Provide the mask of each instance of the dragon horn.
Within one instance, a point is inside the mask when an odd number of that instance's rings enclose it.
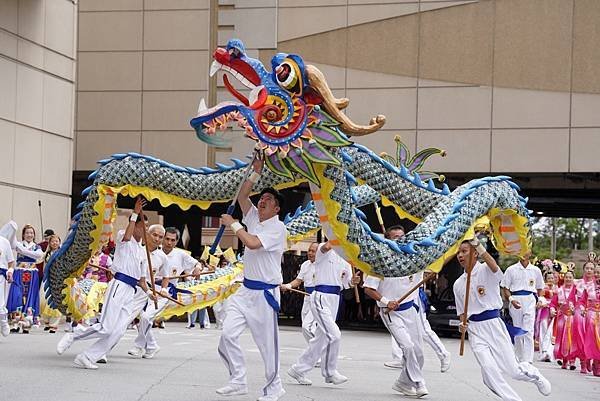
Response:
[[[341,112],[338,105],[343,99],[340,100],[336,99],[328,85],[322,72],[316,67],[312,65],[306,65],[305,70],[307,74],[310,86],[314,88],[319,94],[323,100],[323,106],[331,116],[341,123],[340,129],[345,133],[349,135],[360,136],[372,133],[381,128],[385,123],[386,119],[384,115],[379,115],[371,119],[370,125],[363,126],[355,124],[345,114]]]

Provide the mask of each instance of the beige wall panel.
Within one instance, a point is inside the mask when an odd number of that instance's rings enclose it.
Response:
[[[43,70],[44,56],[44,48],[37,44],[23,39],[18,39],[17,46],[17,59],[24,63]]]
[[[345,89],[346,85],[346,69],[341,67],[330,65],[317,63],[304,59],[305,64],[309,64],[314,66],[318,68],[324,75],[328,84],[331,89]],[[270,71],[270,62],[268,67]]]
[[[480,86],[478,85],[472,84],[458,83],[446,81],[432,80],[419,78],[418,83],[419,88],[441,87],[467,87]]]
[[[236,158],[245,162],[249,161],[248,160],[245,155],[251,155],[256,141],[251,140],[240,133],[235,133],[230,136],[231,140],[231,152],[223,151],[217,151],[215,155],[215,162],[226,164],[231,164],[230,158]],[[210,167],[215,167],[213,166],[207,166]]]
[[[0,27],[9,31],[15,33],[17,32],[18,10],[18,0],[4,0],[0,2]]]
[[[17,67],[16,63],[10,60],[0,57],[0,94],[0,117],[12,120],[15,120],[17,91]]]
[[[45,10],[46,0],[19,0],[18,11],[18,34],[39,44],[44,44],[45,20]]]
[[[101,12],[79,13],[79,36],[78,51],[127,50],[142,50],[142,32],[143,28],[142,19],[142,12],[134,11],[126,12]]]
[[[38,200],[42,201],[42,213],[44,229],[51,228],[64,240],[69,220],[70,199],[66,197],[19,188],[15,188],[13,192],[13,209],[12,218],[19,224],[19,232],[18,236],[20,237],[20,231],[25,224],[32,224],[36,232],[36,241],[40,241],[41,237],[40,218]]]
[[[43,108],[43,129],[55,133],[71,138],[73,135],[72,121],[73,117],[73,96],[74,84],[54,77],[49,75],[44,75],[44,88],[43,95],[44,99]]]
[[[488,173],[490,170],[490,145],[491,135],[489,130],[444,130],[434,131],[418,131],[418,151],[430,147],[440,148],[447,151],[446,157],[441,157],[437,155],[432,157],[426,162],[425,169],[443,174],[453,172],[475,172]]]
[[[180,11],[148,11],[144,13],[144,50],[206,50],[208,46],[209,14],[207,10],[182,10]]]
[[[69,1],[61,1],[51,0],[46,2],[45,38],[45,45],[50,48],[68,56],[74,57],[74,36],[75,32],[74,25],[75,21],[74,17],[75,11],[75,5]]]
[[[327,6],[344,6],[349,2],[346,0],[307,0],[300,2],[296,0],[278,0],[278,7],[281,8],[294,7],[292,8],[301,7],[312,7]]]
[[[405,3],[403,4],[378,4],[356,5],[348,5],[348,26],[386,19],[418,12],[418,3]]]
[[[30,187],[39,188],[41,183],[40,174],[41,170],[42,150],[42,132],[38,130],[18,125],[17,124],[16,130],[14,154],[15,162],[13,182]]]
[[[0,30],[0,54],[13,58],[17,58],[17,37],[10,33]]]
[[[42,134],[42,141],[41,179],[41,188],[50,191],[62,193],[67,195],[71,193],[72,159],[72,141],[69,139],[50,134]]]
[[[80,52],[78,62],[78,90],[82,91],[93,90],[141,90],[142,86],[142,53],[138,52]]]
[[[144,56],[144,90],[208,90],[208,68],[209,64],[208,55],[208,51],[177,51],[173,52],[167,51],[155,52],[145,51]]]
[[[230,31],[231,35],[227,39],[234,37],[241,38],[247,48],[277,48],[277,9],[274,7],[262,8],[257,5],[252,8],[238,8],[222,10],[219,11],[219,25],[227,25],[235,27],[234,31]],[[224,41],[219,43],[225,43]]]
[[[15,162],[15,146],[16,124],[0,119],[0,142],[3,146],[0,146],[0,181],[8,183],[12,183],[13,181]]]
[[[415,129],[416,101],[416,89],[352,89],[347,91],[347,97],[351,100],[346,110],[349,117],[356,123],[361,125],[368,124],[371,118],[379,114],[386,115],[386,121],[384,128],[388,130],[393,129]]]
[[[345,6],[334,6],[330,7],[312,7],[278,8],[278,35],[277,40],[279,42],[341,28],[346,26],[346,19],[347,11]],[[298,23],[289,23],[293,21]]]
[[[396,146],[394,139],[396,135],[400,135],[403,143],[408,147],[412,154],[414,154],[416,142],[416,135],[415,131],[391,130],[385,128],[374,133],[364,136],[352,138],[354,141],[367,147],[378,155],[385,152],[395,158]]]
[[[600,93],[600,29],[598,29],[600,18],[600,2],[596,0],[575,0],[574,19],[573,62],[573,91],[578,92],[583,92]]]
[[[141,127],[141,92],[78,92],[77,117],[77,130],[139,130]]]
[[[78,5],[80,12],[87,11],[96,11],[131,10],[142,10],[143,6],[144,0],[104,0],[100,1],[96,0],[79,0]]]
[[[540,127],[567,127],[569,124],[569,93],[526,90],[495,88],[493,94],[493,128]]]
[[[42,127],[43,97],[43,78],[44,74],[41,72],[22,65],[17,65],[17,82],[16,121],[37,127]]]
[[[600,157],[598,157],[598,149],[600,149],[600,128],[575,128],[571,130],[571,144],[570,149],[571,153],[570,158],[570,172],[592,172],[596,173],[600,171]]]
[[[151,10],[158,9],[162,10],[173,9],[209,9],[209,0],[146,0],[144,6],[146,10]]]
[[[419,88],[418,121],[418,127],[421,129],[444,128],[489,128],[491,125],[491,88],[487,87],[455,87],[451,88]]]
[[[564,129],[542,129],[512,130],[493,130],[492,137],[492,172],[568,172],[568,159],[569,133],[567,128]]]
[[[96,162],[100,160],[105,159],[116,153],[137,152],[141,152],[141,132],[77,132],[77,144],[75,170],[95,170],[98,166]]]
[[[496,9],[494,68],[494,85],[504,87],[570,91],[572,14],[573,4],[571,0],[537,0],[531,1],[513,0],[495,1]]]
[[[580,126],[578,127],[600,126],[600,94],[590,94],[572,93],[572,103],[571,126],[575,127]]]
[[[348,28],[348,48],[347,67],[356,69],[408,76],[416,76],[417,66],[418,24],[419,19],[418,15],[409,15],[360,25]]]
[[[189,123],[192,118],[196,116],[199,100],[203,97],[207,98],[207,93],[202,91],[174,91],[170,92],[143,92],[143,130],[193,130]]]
[[[142,132],[142,154],[151,155],[174,164],[185,167],[191,167],[198,168],[206,165],[206,153],[207,145],[198,139],[194,131],[190,130],[189,132],[168,132],[164,131],[152,132]]]
[[[494,2],[488,1],[481,2],[421,13],[421,33],[419,75],[424,78],[457,82],[476,83],[484,85],[491,85],[493,52],[493,32]]]
[[[278,51],[299,54],[305,59],[309,59],[315,62],[319,62],[323,64],[345,67],[346,53],[346,46],[340,45],[346,41],[347,35],[345,30],[341,29],[310,36],[278,43]],[[271,50],[260,50],[260,58],[266,65],[270,65],[270,59],[276,53]]]
[[[74,81],[74,74],[75,62],[72,60],[64,56],[49,50],[44,49],[44,70],[64,78],[70,81]]]
[[[412,77],[368,71],[347,68],[347,88],[397,88],[416,87],[417,79]]]
[[[465,4],[474,3],[480,0],[464,1],[449,1],[441,0],[443,1],[435,0],[421,0],[421,4],[420,6],[421,12],[424,12],[444,8],[459,6]],[[481,0],[484,1],[488,0]]]
[[[0,221],[4,224],[8,222],[8,221],[12,219],[12,214],[13,192],[13,188],[2,185],[0,185]]]

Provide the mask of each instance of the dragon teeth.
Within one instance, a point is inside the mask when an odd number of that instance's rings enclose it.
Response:
[[[214,76],[220,68],[224,66],[223,65],[215,60],[214,60],[211,65],[209,75],[210,77]]]

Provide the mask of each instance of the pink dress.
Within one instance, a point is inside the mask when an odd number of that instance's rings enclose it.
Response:
[[[600,360],[600,284],[587,287],[584,292],[580,303],[585,306],[587,311],[584,320],[585,331],[586,335],[584,339],[584,353],[586,359],[596,360]]]
[[[570,288],[562,287],[558,288],[551,301],[550,308],[557,312],[556,317],[556,340],[554,348],[554,357],[557,359],[562,359],[567,361],[572,360],[579,356],[578,344],[574,336],[574,317],[573,312],[576,302],[576,288],[573,284]]]
[[[587,280],[584,278],[574,281],[577,289],[576,302],[577,307],[574,316],[574,322],[575,328],[574,335],[576,339],[580,354],[576,356],[582,361],[586,361],[586,356],[584,351],[586,334],[585,313],[583,312],[587,307],[586,303],[581,302],[583,295],[586,290],[589,291],[594,289],[594,280]]]

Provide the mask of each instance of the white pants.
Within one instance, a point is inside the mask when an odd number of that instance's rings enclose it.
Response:
[[[134,289],[123,282],[113,279],[110,283],[104,298],[103,305],[103,311],[99,322],[86,328],[81,325],[76,326],[74,330],[74,340],[78,341],[81,340],[96,339],[98,340],[82,353],[91,361],[95,362],[103,356],[108,354],[117,343],[126,331],[130,316],[132,312],[132,308],[134,293]],[[136,292],[140,292],[139,288]]]
[[[167,307],[169,300],[160,296],[157,301],[158,305],[158,310],[153,301],[149,300],[148,301],[145,311],[142,312],[140,316],[140,321],[138,325],[138,335],[135,340],[135,346],[148,351],[154,350],[158,348],[157,342],[152,330],[152,326],[156,316],[160,313]]]
[[[418,312],[412,307],[403,311],[392,311],[388,314],[385,313],[386,308],[380,308],[380,315],[382,320],[401,350],[401,354],[404,359],[404,367],[401,372],[398,380],[407,385],[415,386],[419,383],[425,384],[424,378],[422,372],[424,363],[423,346],[421,328],[418,322]]]
[[[554,361],[554,352],[553,354],[554,346],[552,343],[552,333],[553,329],[554,319],[548,319],[540,322],[539,327],[539,336],[540,358],[550,358],[550,360]]]
[[[519,361],[532,363],[534,354],[534,330],[536,314],[536,298],[532,295],[513,295],[514,299],[522,305],[520,309],[513,308],[512,303],[509,304],[509,311],[513,321],[513,325],[527,331],[527,333],[523,335],[515,337],[515,353]]]
[[[0,319],[5,320],[3,319],[7,319],[8,309],[7,311],[6,305],[9,292],[10,285],[7,281],[3,275],[0,275]]]
[[[302,328],[302,332],[305,339],[307,343],[315,336],[316,326],[317,324],[313,316],[310,305],[311,301],[311,296],[304,296],[303,304],[301,312]]]
[[[540,381],[541,373],[531,364],[524,362],[519,363],[516,358],[508,332],[500,317],[479,322],[470,321],[468,326],[469,344],[480,366],[484,384],[504,401],[521,401],[521,399],[505,380],[504,376],[509,376],[516,380],[531,382]]]
[[[314,336],[308,343],[308,347],[300,356],[296,364],[293,365],[294,370],[303,375],[311,370],[315,365],[320,358],[321,360],[321,374],[326,378],[334,375],[337,371],[337,361],[340,348],[341,336],[341,332],[335,321],[336,319],[340,297],[336,294],[331,294],[314,291],[309,298],[312,314],[317,324]]]
[[[137,288],[137,290],[134,295],[131,304],[131,311],[130,315],[128,319],[127,325],[131,324],[143,311],[143,310],[150,301],[148,297],[141,288]]]
[[[222,328],[223,326],[226,315],[226,300],[221,301],[217,302],[212,306],[216,324],[217,328]]]
[[[278,394],[282,388],[282,384],[279,374],[279,346],[278,315],[266,301],[263,290],[252,290],[242,286],[228,299],[226,316],[218,348],[219,353],[229,371],[229,383],[235,385],[247,385],[246,370],[244,358],[239,342],[239,337],[247,326],[259,350],[265,366],[265,372],[266,384],[263,389],[263,395]],[[270,290],[278,302],[280,301],[279,288]]]
[[[420,325],[422,334],[423,341],[429,345],[434,351],[441,362],[449,353],[436,333],[432,330],[425,313],[418,311],[418,318],[417,323]],[[402,349],[395,340],[392,334],[391,341],[392,339],[392,355],[393,359],[403,359]]]

